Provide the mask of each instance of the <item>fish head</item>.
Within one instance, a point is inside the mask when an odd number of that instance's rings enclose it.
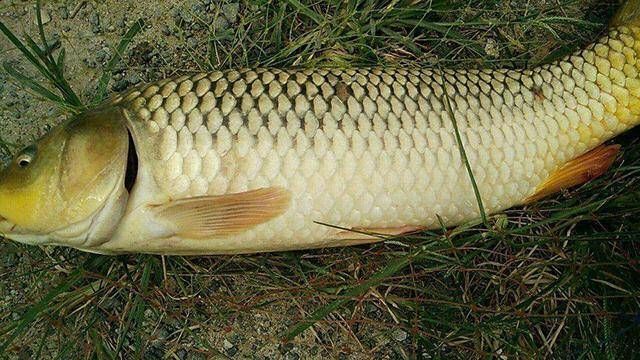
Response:
[[[10,239],[33,245],[50,244],[84,247],[109,235],[122,215],[128,194],[124,186],[129,140],[127,128],[118,118],[119,114],[112,110],[78,115],[54,129],[36,142],[20,151],[6,168],[0,172],[0,234]]]

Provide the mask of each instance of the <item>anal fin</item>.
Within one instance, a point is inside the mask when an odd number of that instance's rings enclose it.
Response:
[[[604,174],[610,168],[617,156],[620,150],[620,145],[615,144],[613,145],[601,145],[586,153],[570,161],[554,172],[541,184],[537,187],[536,192],[525,200],[525,203],[530,203],[541,199],[547,196],[568,188],[585,183]]]
[[[276,187],[272,187],[238,193],[213,196],[204,196],[174,200],[166,204],[157,206],[156,213],[159,218],[170,224],[178,236],[197,239],[228,236],[240,233],[266,222],[283,214],[288,209],[290,202],[290,194],[287,190]]]

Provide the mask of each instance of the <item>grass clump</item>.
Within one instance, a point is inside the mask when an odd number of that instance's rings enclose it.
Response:
[[[60,248],[42,250],[9,242],[0,242],[0,294],[16,294],[0,302],[0,352],[12,356],[72,358],[144,358],[283,357],[295,353],[302,357],[393,358],[620,358],[630,356],[640,344],[640,282],[639,278],[640,152],[636,130],[615,139],[623,145],[623,155],[605,176],[574,190],[524,208],[510,210],[487,221],[362,247],[241,256],[191,257],[161,257],[142,255],[102,257]],[[170,59],[161,56],[163,74],[242,66],[361,66],[527,67],[552,60],[595,40],[616,6],[589,0],[532,1],[403,1],[385,2],[373,0],[327,1],[243,1],[231,26],[222,29],[194,14],[192,23],[203,22],[197,31],[169,21],[183,56]],[[68,82],[59,82],[57,76],[70,76],[62,71],[64,55],[27,39],[21,53],[51,85],[48,96],[38,90],[42,80],[6,69],[28,89],[58,104],[75,107]],[[131,40],[143,27],[135,24],[117,48],[129,72],[145,66],[134,53],[146,36],[158,38],[160,18],[176,9],[164,4],[147,23],[151,29]],[[97,97],[102,99],[117,62],[113,56],[99,82]],[[227,1],[211,12],[215,18],[228,16]],[[43,43],[47,44],[41,20],[36,21]],[[128,57],[125,50],[130,41],[133,49]]]

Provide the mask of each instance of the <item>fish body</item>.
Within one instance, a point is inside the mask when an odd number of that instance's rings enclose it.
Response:
[[[480,217],[480,209],[470,174],[465,167],[462,146],[486,213],[495,213],[580,181],[575,179],[605,170],[616,151],[592,151],[605,141],[639,123],[640,116],[640,27],[636,15],[639,2],[631,1],[622,7],[609,32],[594,44],[559,61],[526,70],[374,69],[329,69],[309,70],[247,69],[218,71],[178,77],[140,86],[111,99],[75,121],[87,118],[124,124],[116,139],[130,134],[137,159],[137,174],[133,186],[125,192],[123,183],[111,191],[117,199],[91,213],[91,227],[83,230],[71,241],[64,237],[37,242],[72,246],[87,251],[109,254],[131,252],[170,254],[229,254],[339,246],[375,241],[381,238],[361,233],[399,234],[407,231],[459,224]],[[120,148],[114,162],[122,182],[127,165]],[[0,204],[0,214],[15,230],[17,224]],[[13,238],[27,242],[30,236],[20,234],[21,225]],[[101,221],[110,224],[92,231]],[[0,199],[3,183],[0,177]]]

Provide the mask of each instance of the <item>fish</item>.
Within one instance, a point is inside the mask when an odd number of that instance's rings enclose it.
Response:
[[[621,5],[606,34],[592,44],[557,61],[526,69],[375,68],[315,69],[242,68],[180,76],[137,86],[69,119],[24,150],[0,173],[0,234],[24,244],[65,246],[100,254],[144,253],[174,255],[216,255],[295,250],[365,244],[408,233],[464,223],[482,216],[535,201],[604,174],[615,160],[621,148],[605,142],[640,123],[640,0],[631,0]]]

